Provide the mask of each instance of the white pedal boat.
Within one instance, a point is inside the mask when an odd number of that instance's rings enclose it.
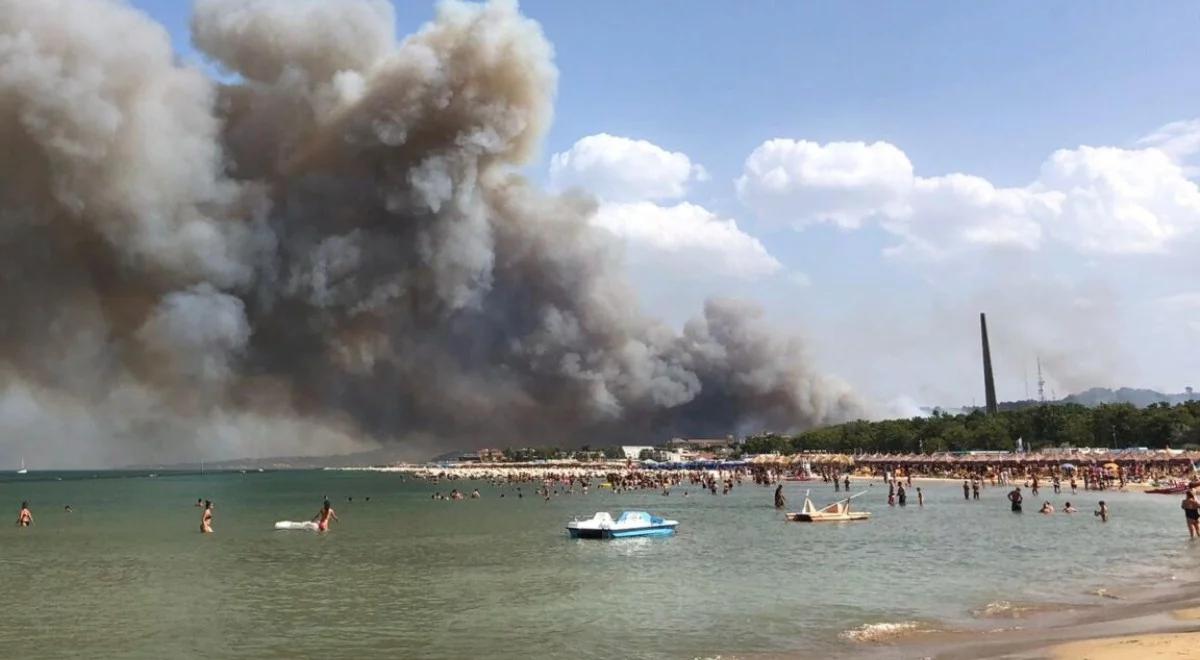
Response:
[[[567,523],[567,529],[571,538],[607,539],[646,536],[667,536],[675,533],[679,521],[663,519],[643,511],[625,511],[615,522],[608,512],[598,512],[589,520],[577,520]]]
[[[850,501],[863,492],[819,509],[815,507],[810,498],[806,495],[803,508],[800,512],[790,512],[786,513],[787,520],[797,522],[842,522],[868,520],[871,514],[865,511],[851,511]]]

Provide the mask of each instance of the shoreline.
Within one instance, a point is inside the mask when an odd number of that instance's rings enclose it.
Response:
[[[1031,614],[1008,617],[977,616],[978,626],[963,626],[947,630],[917,628],[884,641],[860,643],[861,648],[850,650],[846,657],[867,660],[897,660],[917,657],[938,660],[1008,659],[1017,660],[1088,658],[1092,660],[1137,660],[1162,657],[1189,657],[1200,640],[1200,578],[1184,582],[1179,581],[1162,586],[1136,587],[1120,590],[1121,596],[1103,594],[1110,602],[1065,604],[1043,603],[1022,604]],[[985,629],[987,622],[1006,624]]]

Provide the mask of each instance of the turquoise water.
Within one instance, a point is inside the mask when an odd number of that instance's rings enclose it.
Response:
[[[787,524],[771,504],[772,489],[745,484],[727,496],[638,493],[559,496],[548,503],[529,495],[518,501],[514,489],[460,481],[436,485],[386,473],[316,471],[193,475],[33,474],[0,480],[0,500],[15,518],[20,500],[29,499],[37,522],[33,529],[0,526],[0,569],[5,577],[8,606],[0,620],[0,645],[7,657],[162,657],[685,658],[794,651],[807,655],[843,655],[863,647],[839,634],[865,624],[919,620],[942,627],[993,627],[969,612],[996,600],[1090,602],[1095,588],[1164,581],[1200,555],[1188,542],[1178,498],[1138,494],[1084,493],[1038,498],[1074,502],[1083,514],[1040,516],[1031,496],[1024,515],[1009,514],[1003,488],[985,488],[981,502],[964,502],[958,485],[925,484],[926,507],[889,508],[878,483],[857,502],[875,514],[870,522],[844,525]],[[682,522],[676,537],[606,541],[568,540],[563,526],[571,517],[641,508]],[[315,514],[327,494],[343,520],[330,534],[274,531],[275,520],[305,520]],[[216,535],[200,535],[197,497],[214,499]],[[431,492],[478,487],[485,498],[455,502],[431,501]],[[1112,520],[1102,525],[1089,513],[1099,498],[1111,502]],[[785,492],[796,507],[802,502],[803,484],[787,484]],[[815,500],[833,499],[832,487],[815,484]]]

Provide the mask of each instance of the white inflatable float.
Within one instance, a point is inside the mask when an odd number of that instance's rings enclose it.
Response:
[[[275,530],[287,530],[318,531],[318,526],[316,522],[308,521],[303,522],[293,521],[279,521],[275,523]]]

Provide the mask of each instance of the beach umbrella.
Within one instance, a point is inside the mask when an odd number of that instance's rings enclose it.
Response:
[[[1069,470],[1073,471],[1076,470],[1076,466],[1074,464],[1070,463],[1065,463],[1061,464],[1060,468],[1064,470]]]

